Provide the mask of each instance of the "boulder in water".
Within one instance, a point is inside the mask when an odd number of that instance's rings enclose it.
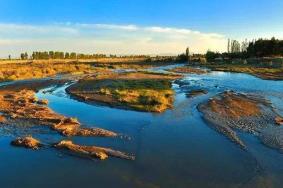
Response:
[[[277,117],[275,118],[276,124],[280,126],[281,125],[283,125],[283,118],[281,117]]]
[[[72,141],[64,140],[55,145],[56,148],[60,149],[64,149],[68,150],[73,153],[81,156],[85,156],[95,158],[97,158],[101,160],[105,160],[106,159],[110,156],[126,159],[130,160],[134,160],[134,157],[126,154],[122,152],[110,149],[111,148],[107,148],[92,146],[83,146],[75,144]]]
[[[30,136],[29,136],[22,138],[18,138],[10,143],[15,146],[28,148],[36,150],[40,148],[41,146],[41,145],[40,141],[37,140]]]

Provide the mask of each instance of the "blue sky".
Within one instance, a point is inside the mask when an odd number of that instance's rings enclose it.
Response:
[[[251,39],[261,37],[274,37],[283,38],[283,0],[277,0],[39,0],[0,0],[0,55],[10,54],[15,55],[20,51],[45,50],[57,50],[78,51],[90,53],[115,53],[122,54],[157,53],[161,54],[174,53],[180,53],[189,45],[194,52],[204,52],[208,49],[222,51],[226,49],[226,38],[233,38],[241,40],[246,38]]]

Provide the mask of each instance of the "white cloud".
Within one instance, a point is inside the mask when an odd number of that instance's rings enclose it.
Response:
[[[225,36],[215,33],[205,33],[184,28],[163,27],[151,26],[145,27],[134,25],[99,24],[74,23],[68,22],[66,23],[57,23],[45,25],[17,24],[12,24],[0,23],[0,56],[5,57],[9,54],[16,55],[23,51],[46,50],[54,50],[71,51],[91,53],[104,53],[127,54],[162,54],[166,53],[171,54],[175,54],[182,53],[187,46],[189,46],[193,52],[202,53],[208,50],[208,49],[222,51],[226,49],[226,40]]]
[[[53,32],[54,33],[76,34],[78,33],[78,30],[75,28],[59,25],[34,25],[16,24],[0,24],[0,34],[5,33],[10,33],[10,32],[19,34],[22,33],[27,33],[29,32],[33,34],[49,34]]]
[[[120,30],[133,31],[137,31],[139,28],[135,25],[123,25],[107,24],[78,24],[78,26],[87,27],[97,29],[101,29],[116,30]]]

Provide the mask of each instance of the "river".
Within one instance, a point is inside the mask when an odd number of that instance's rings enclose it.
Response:
[[[205,101],[216,94],[226,90],[232,90],[240,92],[249,92],[261,94],[271,101],[275,109],[283,115],[283,81],[267,81],[250,75],[239,73],[211,72],[203,75],[196,75],[186,74],[182,81],[183,85],[172,84],[176,93],[174,108],[161,114],[138,112],[107,107],[91,105],[71,99],[65,92],[65,87],[56,88],[50,93],[41,91],[37,93],[37,97],[48,99],[50,108],[59,113],[67,116],[76,117],[86,126],[96,126],[118,132],[130,137],[132,139],[102,138],[89,138],[75,137],[71,139],[76,143],[109,147],[136,155],[136,161],[130,161],[114,158],[104,161],[84,159],[64,153],[53,148],[45,148],[35,151],[11,147],[10,142],[14,137],[23,133],[30,134],[46,143],[53,143],[64,138],[46,128],[35,128],[31,130],[18,130],[12,133],[1,129],[0,146],[0,187],[49,187],[166,187],[170,188],[193,187],[218,187],[281,187],[283,183],[283,155],[279,151],[269,148],[261,143],[259,139],[253,135],[247,133],[239,132],[241,138],[250,149],[246,152],[222,135],[210,128],[202,118],[196,107],[200,103]],[[207,95],[187,99],[185,93],[194,88],[202,88],[208,91]],[[164,68],[156,68],[151,71],[164,71]]]

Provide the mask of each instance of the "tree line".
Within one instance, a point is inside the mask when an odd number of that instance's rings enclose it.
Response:
[[[87,54],[71,52],[72,53],[67,52],[53,51],[46,52],[48,51],[40,52],[42,51],[34,51],[29,57],[29,54],[27,52],[23,53],[20,54],[20,58],[23,60],[31,59],[36,60],[56,59],[87,59],[106,58],[106,57],[113,58],[119,57],[122,58],[148,58],[151,56],[143,55],[136,55],[120,56],[109,54],[111,55],[99,54]]]
[[[222,53],[210,51],[207,51],[206,56],[207,61],[212,61],[218,58],[225,59],[230,59],[239,58],[243,59],[253,57],[266,57],[279,56],[283,56],[283,40],[275,39],[274,37],[270,39],[260,39],[254,40],[250,42],[245,41],[241,43],[235,40],[228,40],[228,52]]]
[[[247,51],[248,56],[260,57],[271,56],[283,56],[283,40],[280,40],[274,38],[274,36],[271,40],[261,39],[255,41],[250,43],[248,48]]]
[[[47,51],[42,52],[38,51],[34,52],[31,52],[33,53],[29,56],[27,52],[23,53],[20,54],[20,58],[23,60],[31,59],[36,60],[53,59],[88,59],[103,58],[107,56],[104,54],[87,54],[71,52],[72,53],[67,52],[51,51],[47,52]]]

